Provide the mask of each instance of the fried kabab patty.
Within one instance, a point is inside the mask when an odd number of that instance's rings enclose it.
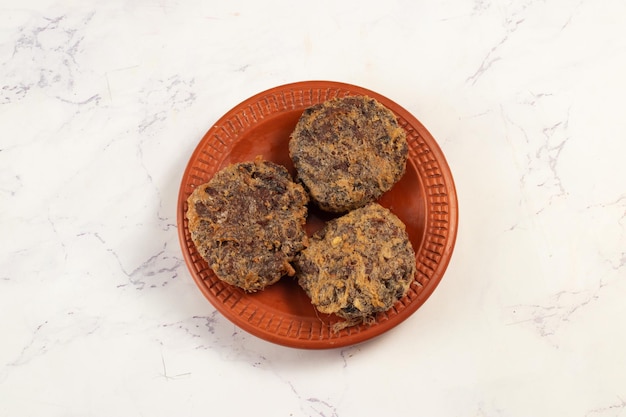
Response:
[[[303,113],[290,137],[289,152],[297,172],[297,179],[305,186],[312,200],[323,210],[341,213],[360,207],[375,200],[392,187],[404,175],[408,153],[408,148],[405,131],[400,127],[394,114],[375,99],[364,96],[350,96],[329,100],[306,109]]]
[[[354,210],[343,216],[328,222],[325,227],[311,237],[308,247],[297,256],[295,264],[299,284],[310,298],[312,303],[322,313],[335,314],[348,320],[348,325],[370,320],[376,313],[389,310],[393,304],[405,295],[416,272],[415,252],[409,240],[404,223],[389,210],[376,203],[370,203],[364,207]]]
[[[244,162],[230,165],[220,171],[207,183],[197,187],[188,199],[187,217],[189,221],[188,226],[193,241],[199,253],[207,262],[217,277],[226,282],[250,292],[261,290],[277,281],[284,275],[294,276],[295,271],[291,264],[296,254],[306,246],[308,239],[304,228],[306,220],[308,197],[302,186],[294,183],[286,167],[258,158],[253,162]]]

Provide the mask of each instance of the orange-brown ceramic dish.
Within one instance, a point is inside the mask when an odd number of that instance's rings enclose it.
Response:
[[[453,178],[444,156],[436,142],[422,124],[404,108],[375,92],[349,84],[325,81],[306,81],[275,87],[249,98],[225,114],[204,136],[193,153],[184,173],[178,198],[177,215],[179,236],[185,261],[196,284],[213,306],[236,325],[250,333],[268,341],[291,347],[313,349],[342,347],[369,340],[396,326],[417,310],[433,292],[443,276],[452,254],[457,232],[458,214],[457,199]],[[257,155],[285,166],[294,174],[294,169],[288,154],[289,136],[305,108],[332,98],[348,95],[366,95],[376,99],[395,113],[401,126],[406,130],[409,147],[409,156],[405,175],[394,187],[379,199],[380,203],[395,213],[405,224],[416,253],[417,273],[408,293],[388,311],[377,315],[374,324],[355,325],[333,333],[332,327],[341,318],[317,312],[294,278],[285,277],[275,285],[253,294],[249,294],[218,279],[198,253],[190,237],[185,214],[187,207],[186,200],[196,186],[206,182],[218,171],[229,164],[254,159]],[[310,206],[307,229],[310,234],[331,217]]]

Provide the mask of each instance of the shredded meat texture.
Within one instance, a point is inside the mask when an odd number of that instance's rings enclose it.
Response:
[[[317,309],[322,313],[335,314],[347,320],[347,325],[368,321],[377,313],[389,310],[393,304],[405,295],[415,275],[416,269],[415,252],[409,240],[404,223],[390,211],[376,203],[369,204],[328,222],[322,230],[311,237],[309,246],[298,255],[295,264],[299,284],[306,292]]]
[[[218,278],[249,292],[261,290],[277,281],[284,275],[294,276],[295,271],[291,263],[296,255],[309,243],[304,227],[306,222],[308,197],[302,186],[294,182],[285,167],[258,158],[253,162],[244,162],[231,165],[218,172],[209,182],[197,187],[188,199],[187,219],[191,237],[199,253],[207,262]]]
[[[297,179],[305,186],[312,200],[323,210],[341,213],[360,207],[375,200],[391,188],[404,174],[408,153],[406,133],[398,124],[396,117],[391,111],[376,100],[365,96],[350,96],[334,99],[312,106],[304,111],[290,137],[289,152],[297,172]]]

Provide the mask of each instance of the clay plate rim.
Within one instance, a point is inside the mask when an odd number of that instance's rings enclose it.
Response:
[[[302,349],[322,349],[344,347],[369,340],[390,330],[412,315],[431,295],[443,277],[454,248],[458,226],[458,203],[452,174],[443,153],[430,133],[411,113],[393,101],[371,90],[351,84],[332,81],[303,81],[270,88],[245,100],[226,113],[205,134],[193,152],[182,177],[177,206],[177,222],[179,238],[185,262],[195,282],[203,294],[218,311],[240,328],[260,338],[276,344]],[[407,295],[388,312],[377,315],[374,323],[353,326],[336,333],[331,331],[331,326],[339,320],[336,316],[317,313],[297,284],[285,278],[270,288],[255,294],[248,294],[219,280],[197,252],[190,238],[185,215],[188,197],[196,186],[208,181],[213,174],[230,163],[253,159],[257,154],[293,169],[285,149],[290,132],[304,108],[331,98],[345,95],[365,95],[374,98],[393,111],[406,131],[410,149],[408,162],[402,191],[391,191],[378,201],[393,211],[407,224],[416,224],[407,228],[416,252],[418,274]]]

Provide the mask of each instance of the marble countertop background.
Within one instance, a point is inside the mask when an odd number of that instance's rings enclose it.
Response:
[[[626,3],[621,0],[499,0],[294,2],[284,1],[90,1],[26,0],[13,7],[3,3],[0,19],[0,416],[103,416],[240,415],[345,417],[362,415],[502,417],[555,416],[604,417],[626,416],[626,114]],[[183,170],[199,139],[222,114],[249,96],[283,83],[315,79],[348,82],[379,92],[411,111],[437,139],[454,174],[461,216],[456,248],[446,274],[432,297],[409,319],[379,338],[343,349],[311,351],[280,347],[245,333],[216,312],[196,287],[184,263],[176,234],[176,199]]]

